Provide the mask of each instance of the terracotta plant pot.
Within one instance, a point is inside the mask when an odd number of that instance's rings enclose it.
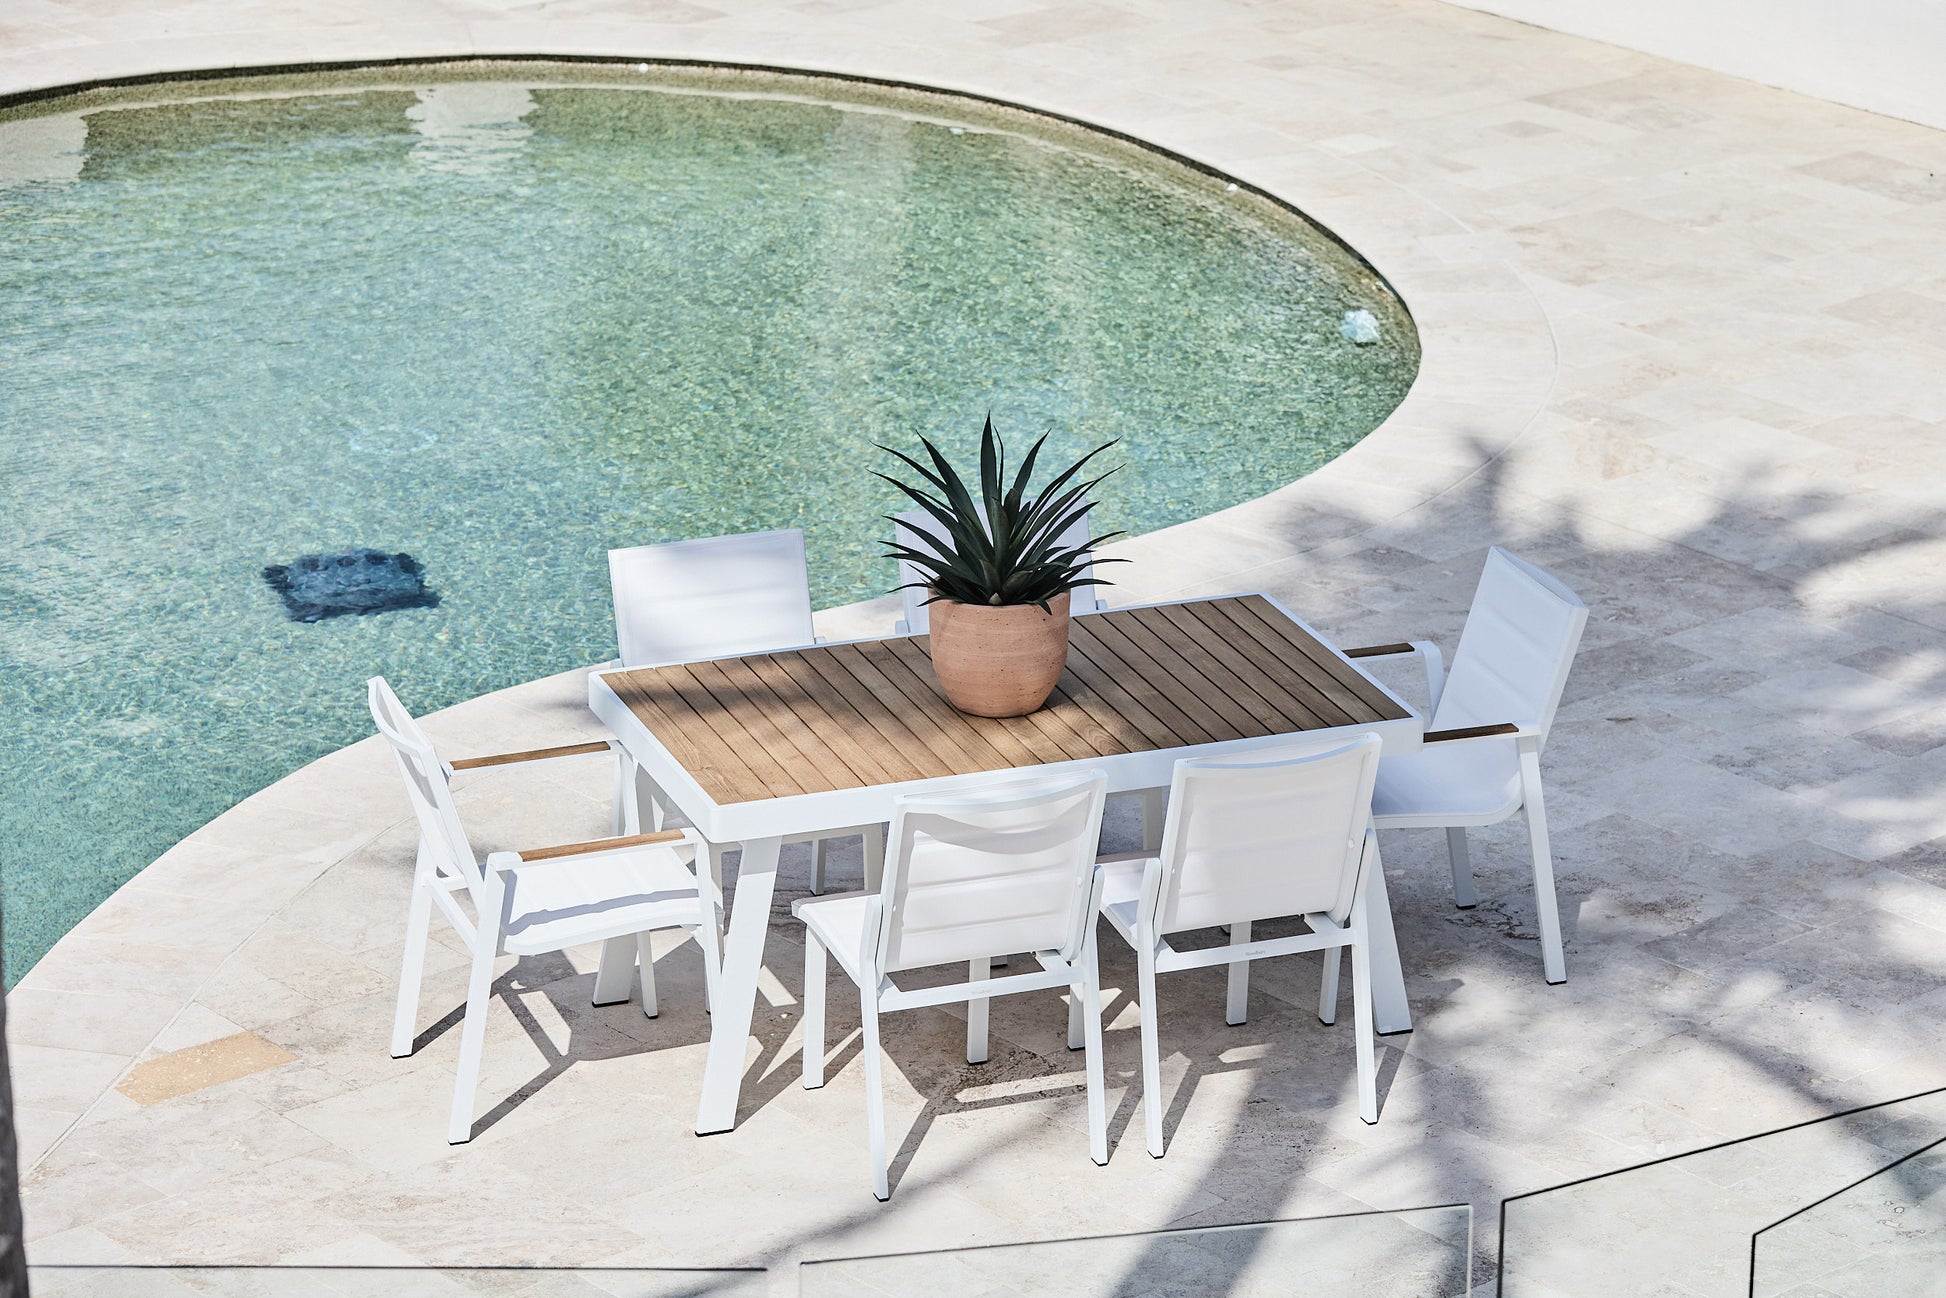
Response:
[[[960,711],[975,715],[1000,718],[1026,715],[1041,708],[1063,674],[1069,643],[1070,597],[1065,592],[1049,601],[1049,613],[1034,605],[981,606],[941,600],[930,605],[930,652],[935,675],[948,700]]]

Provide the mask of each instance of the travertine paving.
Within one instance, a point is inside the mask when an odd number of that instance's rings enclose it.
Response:
[[[1381,1049],[1382,1123],[1356,1121],[1349,1038],[1310,1015],[1310,964],[1258,975],[1247,1026],[1222,1025],[1220,977],[1181,976],[1164,988],[1170,1155],[1151,1162],[1132,1133],[1135,1038],[1127,965],[1108,958],[1114,1158],[1091,1166],[1058,1004],[996,1003],[992,1063],[964,1066],[945,1010],[888,1022],[895,1197],[882,1208],[867,1193],[855,1034],[821,1093],[795,1086],[799,945],[784,916],[806,873],[787,858],[738,1131],[702,1140],[689,1133],[707,1028],[693,948],[666,952],[661,1017],[589,1005],[589,955],[508,963],[487,1044],[481,1135],[461,1150],[442,1141],[460,987],[456,951],[428,978],[420,1053],[396,1062],[384,1050],[413,841],[396,775],[372,742],[354,746],[260,793],[165,856],[63,941],[9,997],[34,1259],[735,1265],[1134,1229],[1471,1201],[1489,1254],[1500,1197],[1946,1082],[1946,324],[1946,134],[1419,0],[987,0],[976,4],[445,0],[283,4],[37,0],[0,14],[0,92],[169,69],[496,52],[725,59],[890,77],[1010,98],[1145,137],[1274,191],[1331,225],[1396,283],[1423,331],[1425,367],[1389,424],[1324,471],[1258,502],[1124,544],[1123,599],[1265,589],[1344,644],[1433,636],[1451,650],[1485,546],[1503,542],[1563,576],[1594,610],[1546,760],[1571,980],[1542,984],[1516,828],[1479,835],[1480,909],[1453,910],[1436,835],[1398,835],[1386,848],[1417,1030]],[[466,776],[463,804],[485,845],[601,832],[608,772],[589,769]],[[429,725],[451,755],[537,746],[592,734],[582,682],[571,674],[452,708]],[[244,1035],[207,1055],[227,1079],[143,1104],[115,1086],[133,1064]],[[828,634],[888,628],[888,608],[823,614]]]

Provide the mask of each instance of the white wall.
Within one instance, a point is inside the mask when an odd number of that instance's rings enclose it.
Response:
[[[1896,117],[1946,129],[1946,0],[1449,0],[1455,4],[1661,56]]]

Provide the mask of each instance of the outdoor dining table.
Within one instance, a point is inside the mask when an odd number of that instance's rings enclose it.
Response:
[[[1274,600],[1262,593],[1110,609],[1074,616],[1066,670],[1047,706],[1025,718],[991,719],[960,714],[943,698],[931,671],[925,636],[893,636],[668,666],[611,670],[590,677],[592,709],[703,838],[716,845],[741,844],[741,857],[712,1009],[712,1028],[696,1131],[705,1135],[734,1127],[782,840],[891,820],[896,797],[937,789],[974,773],[1020,769],[1053,775],[1084,767],[1107,772],[1110,793],[1165,788],[1179,759],[1245,752],[1292,739],[1379,734],[1386,753],[1415,750],[1425,727],[1420,716]],[[1411,1029],[1383,876],[1373,880],[1372,971],[1376,1027],[1384,1034]]]

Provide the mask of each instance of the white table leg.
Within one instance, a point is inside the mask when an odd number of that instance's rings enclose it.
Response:
[[[1370,932],[1372,1001],[1377,1032],[1382,1035],[1411,1031],[1412,1025],[1382,863],[1376,859],[1371,863],[1374,872],[1370,885]],[[1336,952],[1328,952],[1327,957],[1336,959]]]
[[[731,1130],[734,1125],[758,980],[769,919],[781,839],[773,837],[744,842],[715,1002],[712,1007],[711,1038],[695,1130],[701,1135]]]

